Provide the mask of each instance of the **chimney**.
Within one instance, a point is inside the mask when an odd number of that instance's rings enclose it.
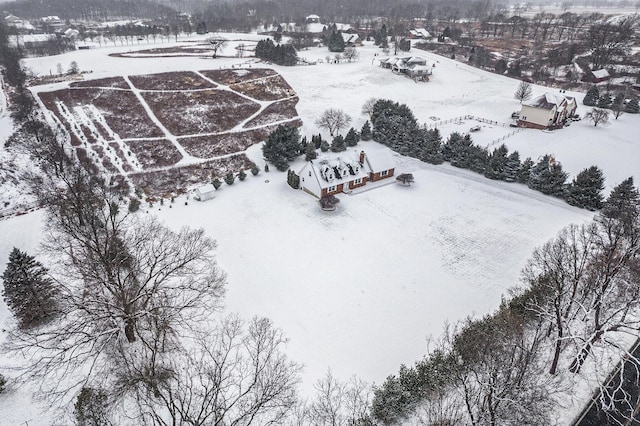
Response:
[[[362,164],[364,164],[365,158],[365,152],[363,151],[361,151],[359,157],[359,162]]]

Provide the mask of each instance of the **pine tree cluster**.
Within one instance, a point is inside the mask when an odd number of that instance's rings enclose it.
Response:
[[[292,66],[297,64],[298,58],[296,50],[292,45],[288,44],[280,45],[282,44],[276,44],[270,39],[263,39],[258,42],[256,46],[255,53],[256,57],[279,65]]]
[[[290,162],[303,153],[306,147],[301,146],[300,136],[297,128],[285,125],[280,125],[277,129],[270,134],[262,149],[264,158],[271,163],[280,171],[286,171]]]

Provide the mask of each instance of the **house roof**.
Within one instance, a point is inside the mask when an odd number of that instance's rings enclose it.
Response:
[[[556,108],[562,108],[564,104],[574,100],[572,99],[574,98],[566,96],[553,94],[549,93],[545,93],[545,94],[523,103],[523,105],[541,109],[551,110],[555,107]]]
[[[195,190],[198,194],[202,195],[203,194],[207,194],[215,192],[216,190],[213,184],[206,184],[196,188]]]
[[[596,70],[592,71],[592,73],[594,77],[599,79],[602,78],[606,78],[611,77],[606,69],[599,69],[601,70]]]
[[[360,151],[354,150],[338,153],[326,153],[316,160],[311,161],[305,164],[300,170],[298,174],[302,177],[308,177],[304,174],[307,170],[312,172],[311,174],[317,181],[321,189],[352,181],[356,179],[368,177],[369,172],[378,172],[391,169],[395,167],[395,163],[390,155],[385,151],[377,150],[370,153],[365,153],[365,160],[364,164],[359,163]]]
[[[391,155],[388,152],[379,150],[373,153],[365,153],[365,161],[370,169],[374,173],[392,169],[396,167],[395,161]]]
[[[345,43],[355,43],[359,41],[360,40],[357,34],[353,34],[341,32],[342,37]]]

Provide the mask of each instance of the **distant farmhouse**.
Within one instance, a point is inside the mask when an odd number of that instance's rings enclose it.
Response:
[[[598,70],[587,70],[582,77],[582,81],[587,82],[594,83],[598,83],[607,81],[610,79],[610,75],[607,70],[603,69]]]
[[[568,96],[547,93],[531,100],[523,103],[521,109],[517,123],[518,127],[523,127],[539,129],[554,129],[563,127],[568,119],[576,113],[577,105],[575,98]]]
[[[367,154],[363,150],[356,156],[355,150],[353,154],[346,152],[307,162],[298,173],[300,189],[319,198],[343,192],[347,192],[364,186],[369,183],[378,181],[392,177],[395,172],[395,163],[390,155],[383,151]]]
[[[391,71],[397,74],[403,74],[413,79],[421,79],[426,81],[430,80],[428,76],[432,75],[433,66],[429,66],[426,59],[418,56],[414,56],[410,57],[404,57],[400,58],[394,57],[390,57],[379,61],[380,66],[387,69],[391,69]]]
[[[415,39],[428,39],[432,38],[431,34],[424,28],[417,28],[415,29],[411,29],[408,34],[408,38]]]

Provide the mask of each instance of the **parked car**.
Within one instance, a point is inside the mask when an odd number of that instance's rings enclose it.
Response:
[[[518,127],[517,123],[510,123],[509,126],[512,127]]]
[[[518,111],[514,111],[511,115],[511,118],[519,118],[519,113]]]
[[[475,125],[477,126],[474,126],[470,128],[470,132],[476,132],[481,130],[481,126],[479,125]]]
[[[581,116],[578,114],[574,114],[569,117],[569,119],[572,121],[579,121],[581,120]]]

